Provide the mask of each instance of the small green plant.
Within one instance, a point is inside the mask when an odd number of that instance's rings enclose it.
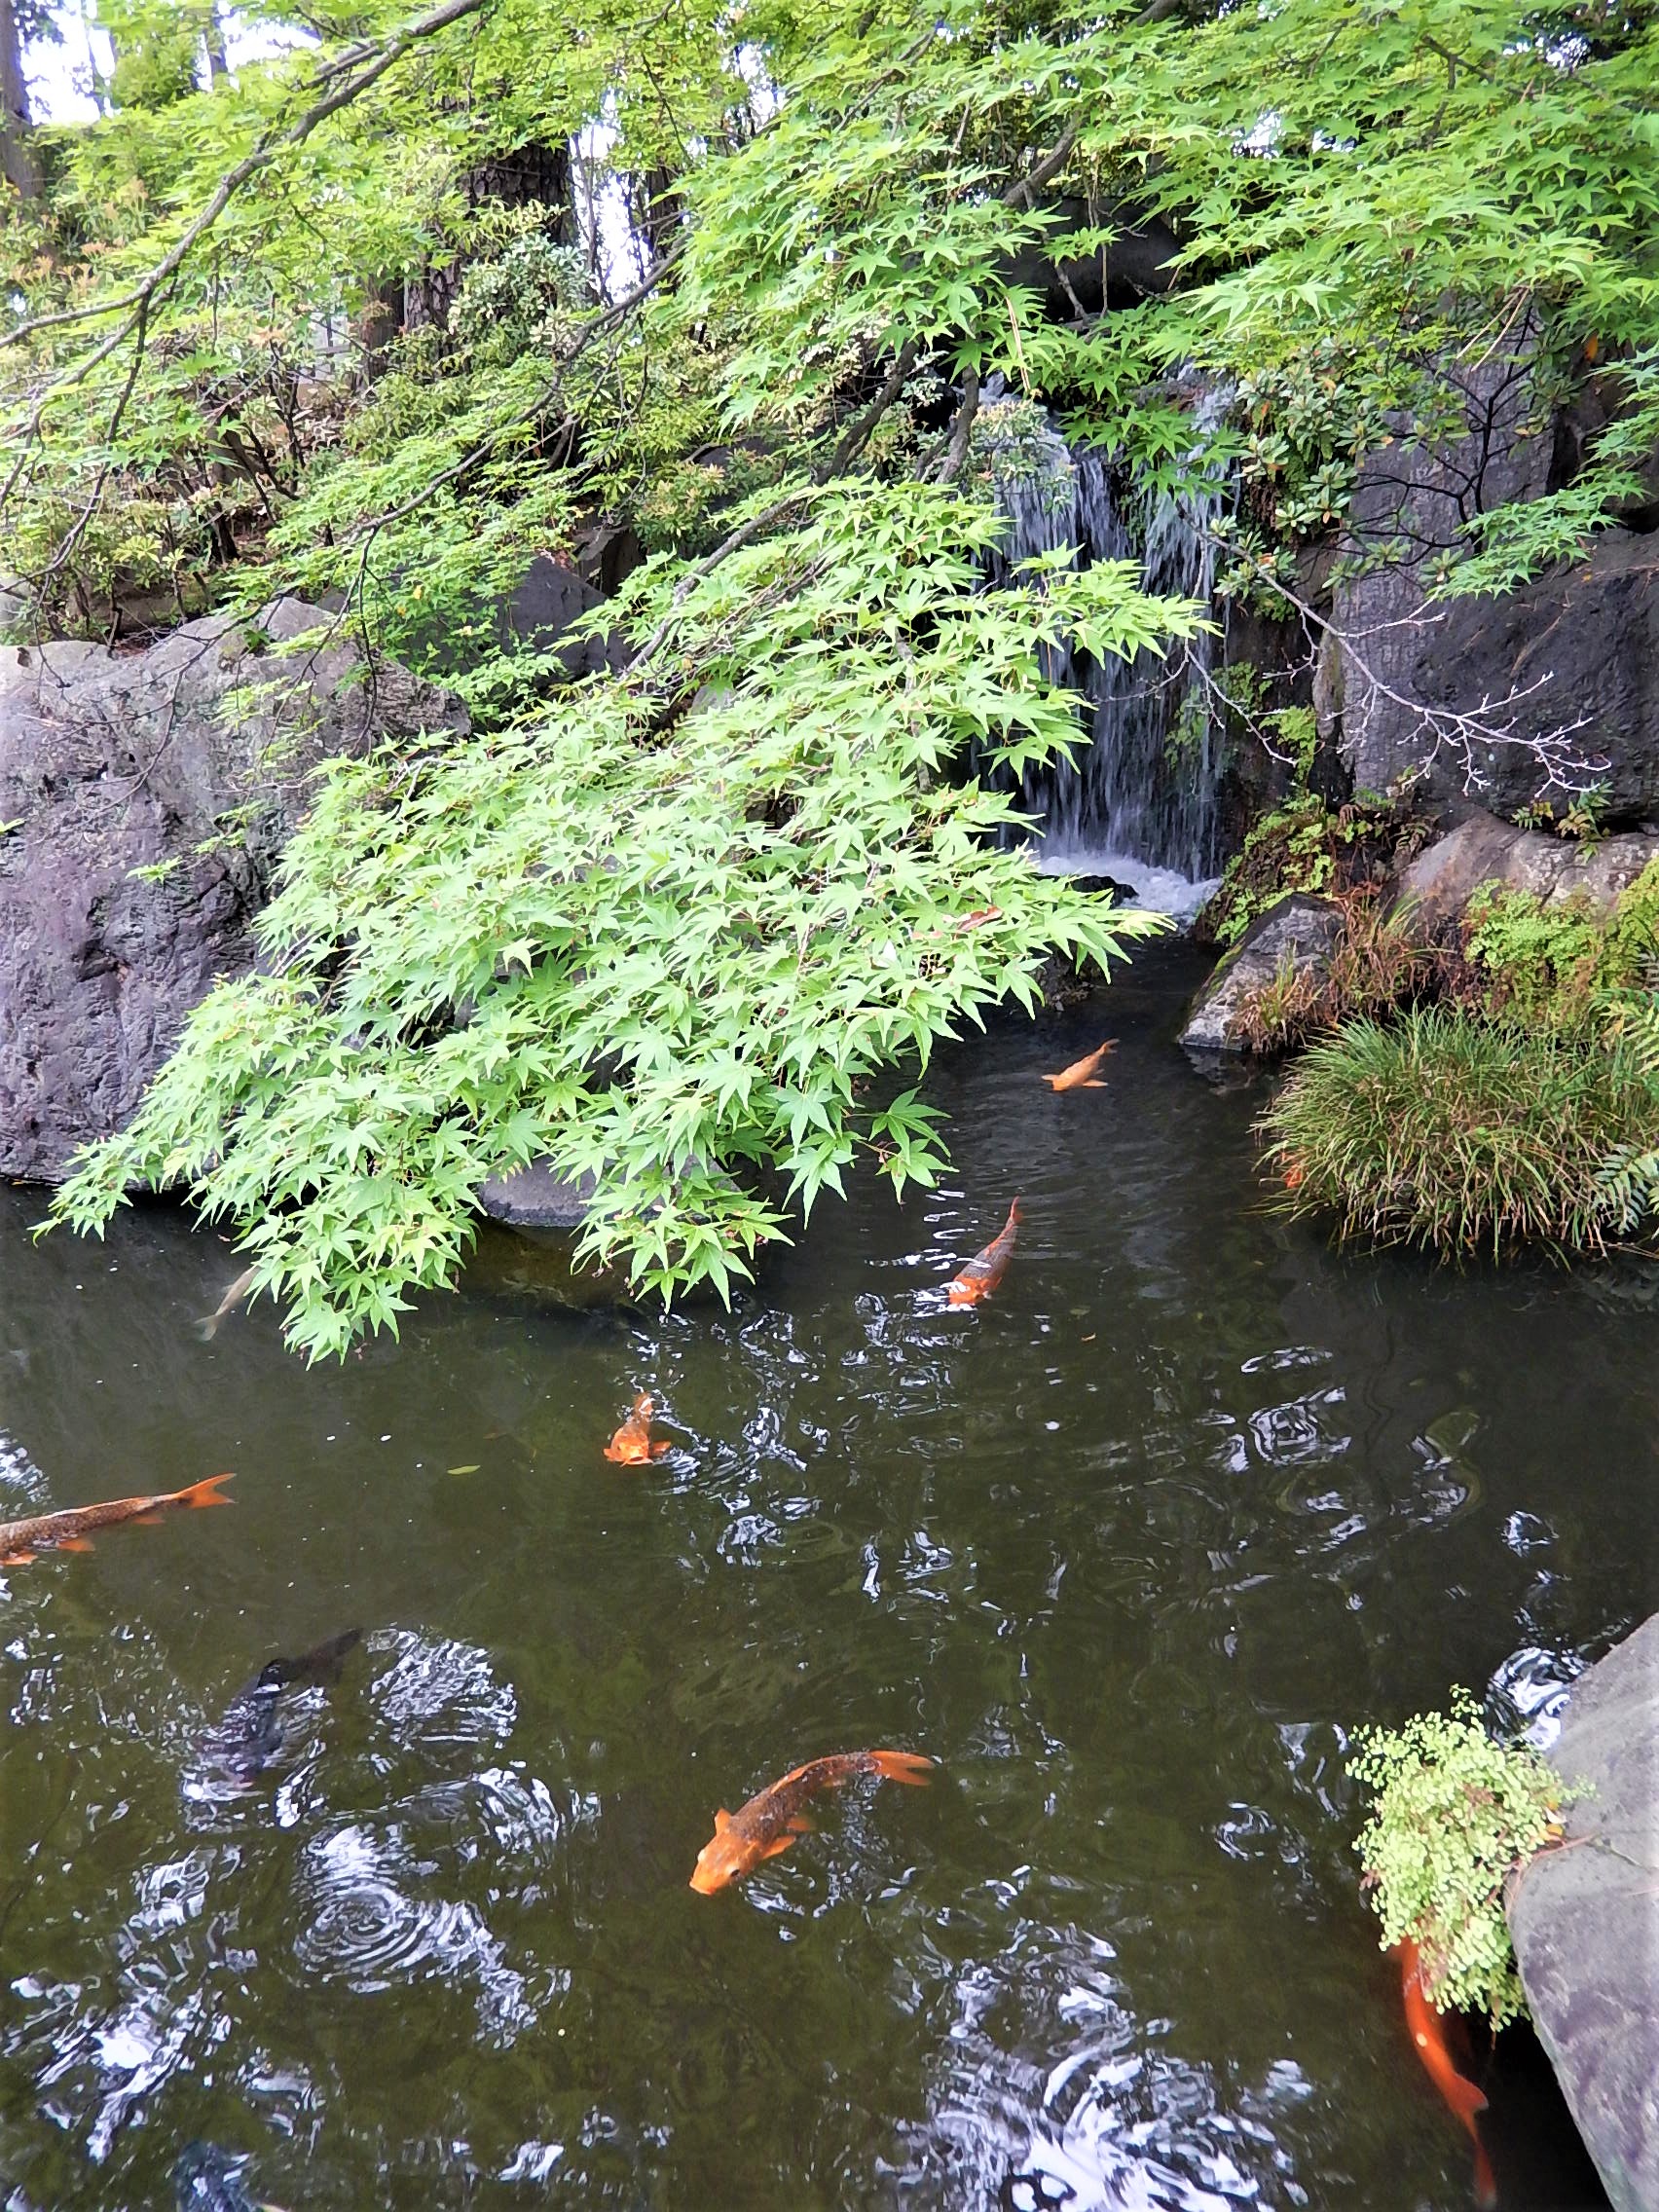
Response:
[[[1224,948],[1236,944],[1257,917],[1285,895],[1297,892],[1318,895],[1340,891],[1369,877],[1373,862],[1397,851],[1414,827],[1409,816],[1390,801],[1366,793],[1335,810],[1317,795],[1304,791],[1253,825],[1240,851],[1228,864],[1221,884],[1203,911],[1199,933]],[[1307,734],[1290,710],[1280,722],[1289,744],[1300,747]]]
[[[1435,977],[1435,957],[1420,941],[1410,906],[1385,911],[1377,893],[1369,887],[1338,896],[1342,928],[1323,961],[1285,959],[1269,982],[1242,997],[1235,1029],[1246,1050],[1257,1054],[1283,1052],[1300,1047],[1312,1036],[1359,1016],[1382,1017],[1427,989]]]
[[[1485,1729],[1478,1705],[1466,1690],[1454,1689],[1449,1712],[1417,1715],[1398,1728],[1360,1731],[1348,1770],[1373,1795],[1373,1808],[1355,1845],[1364,1868],[1364,1883],[1381,1923],[1383,1949],[1409,1938],[1419,1950],[1424,1994],[1439,2009],[1480,2009],[1496,2031],[1527,2009],[1502,1906],[1509,1884],[1533,1857],[1560,1838],[1560,1811],[1585,1791],[1565,1782],[1539,1754],[1526,1746],[1498,1744]]]
[[[1646,1155],[1659,1147],[1659,1091],[1639,1049],[1623,1038],[1604,1044],[1477,1019],[1452,1006],[1412,1009],[1387,1026],[1363,1018],[1309,1048],[1261,1124],[1270,1141],[1265,1162],[1292,1214],[1336,1213],[1341,1235],[1419,1245],[1450,1259],[1485,1250],[1496,1257],[1522,1241],[1539,1241],[1565,1251],[1601,1253],[1620,1220],[1604,1177],[1609,1158]]]

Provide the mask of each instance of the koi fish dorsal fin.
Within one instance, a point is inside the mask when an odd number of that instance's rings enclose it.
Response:
[[[717,1834],[722,1832],[730,1825],[731,1816],[728,1810],[722,1808],[717,1811],[715,1818],[715,1828]]]

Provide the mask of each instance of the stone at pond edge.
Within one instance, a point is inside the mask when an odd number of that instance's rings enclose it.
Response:
[[[322,758],[433,729],[466,730],[465,710],[448,693],[385,661],[367,675],[357,647],[342,634],[297,645],[328,617],[299,600],[283,599],[262,610],[253,640],[234,617],[200,618],[134,654],[72,641],[0,649],[0,1172],[27,1180],[57,1180],[76,1146],[110,1134],[129,1119],[196,1004],[219,976],[243,974],[254,961],[250,923],[267,899],[276,856],[307,811],[311,774]],[[248,810],[207,854],[196,849]],[[132,871],[158,866],[167,872],[148,881]]]
[[[1240,1051],[1244,1049],[1235,1026],[1245,998],[1270,983],[1287,961],[1298,970],[1323,968],[1341,930],[1341,916],[1334,903],[1301,893],[1285,895],[1251,923],[1236,947],[1222,960],[1195,999],[1178,1040],[1190,1051]]]
[[[1616,2212],[1654,2212],[1659,2205],[1659,1618],[1657,1614],[1582,1677],[1571,1693],[1559,1738],[1548,1755],[1565,1780],[1590,1783],[1595,1793],[1571,1806],[1566,1820],[1567,1849],[1544,1852],[1513,1887],[1507,1907],[1521,1976],[1539,2037]]]
[[[1586,843],[1519,828],[1486,812],[1477,812],[1416,856],[1403,870],[1396,885],[1397,900],[1413,903],[1420,927],[1427,932],[1461,916],[1475,891],[1488,882],[1535,896],[1546,908],[1579,901],[1603,914],[1611,910],[1619,896],[1659,854],[1659,834],[1631,832]]]

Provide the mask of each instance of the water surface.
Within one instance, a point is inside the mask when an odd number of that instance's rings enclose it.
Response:
[[[1195,956],[1167,948],[1078,1012],[1000,1024],[945,1056],[934,1091],[954,1117],[955,1180],[898,1208],[872,1178],[831,1204],[734,1313],[571,1315],[497,1290],[429,1304],[393,1344],[311,1372],[283,1352],[268,1308],[194,1335],[240,1263],[169,1209],[137,1210],[104,1245],[27,1239],[39,1194],[0,1193],[0,1511],[13,1514],[236,1470],[236,1509],[107,1532],[92,1556],[44,1559],[0,1583],[0,2181],[10,2212],[169,2206],[172,2160],[197,2136],[253,2155],[254,2193],[290,2207],[998,2207],[1466,2206],[1469,2149],[1413,2057],[1356,1885],[1347,1735],[1501,1677],[1523,1718],[1651,1606],[1659,1516],[1653,1313],[1642,1278],[1439,1272],[1408,1257],[1345,1257],[1263,1212],[1249,1132],[1262,1091],[1198,1080],[1170,1042]],[[864,1787],[822,1805],[818,1830],[741,1888],[706,1899],[685,1885],[716,1810],[819,1752],[873,1744],[923,1750],[940,1762],[930,1790]],[[257,1789],[226,1792],[198,1740],[263,1662],[355,1625],[366,1633],[336,1684],[292,1699],[286,1748]],[[1508,2206],[1599,2202],[1522,2052],[1499,2065],[1491,2137]],[[939,1288],[1018,1193],[1026,1220],[1004,1290],[977,1312],[945,1310]],[[637,1389],[653,1391],[677,1453],[645,1472],[608,1466],[599,1451]],[[1116,1033],[1109,1088],[1054,1098],[1035,1079]]]

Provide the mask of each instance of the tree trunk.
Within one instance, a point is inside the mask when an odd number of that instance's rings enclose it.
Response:
[[[535,204],[557,211],[568,223],[571,201],[571,164],[568,143],[529,145],[490,158],[466,175],[465,190],[469,208],[476,209],[493,201],[514,208]],[[404,284],[403,328],[447,327],[449,313],[465,269],[465,256],[458,255],[441,265],[435,262]]]
[[[22,43],[13,0],[0,0],[0,172],[24,201],[38,201],[42,190],[41,174],[30,138],[31,123],[22,58]]]

